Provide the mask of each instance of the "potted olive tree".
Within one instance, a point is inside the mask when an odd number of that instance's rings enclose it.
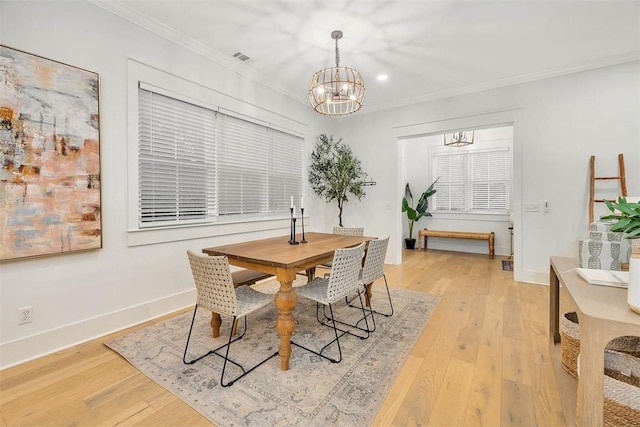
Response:
[[[631,240],[632,253],[629,264],[629,279],[627,301],[630,308],[634,311],[640,314],[640,203],[627,202],[626,197],[619,197],[616,202],[604,201],[612,214],[600,218],[604,220],[616,220],[611,231],[622,232],[624,237]]]
[[[439,178],[437,178],[421,195],[415,207],[413,205],[413,197],[410,188],[409,183],[406,184],[405,189],[405,195],[402,201],[402,212],[405,212],[408,220],[408,238],[405,238],[405,245],[407,249],[414,249],[416,240],[413,236],[413,229],[415,222],[424,217],[428,217],[432,216],[430,212],[428,212],[428,198],[437,192],[433,187],[437,182]]]
[[[337,202],[339,226],[343,227],[342,216],[345,203],[349,201],[350,195],[359,200],[366,195],[364,188],[367,175],[362,169],[360,160],[355,157],[347,144],[343,143],[341,138],[336,141],[332,136],[321,134],[311,154],[311,163],[309,167],[309,182],[315,193],[329,203],[335,200]]]

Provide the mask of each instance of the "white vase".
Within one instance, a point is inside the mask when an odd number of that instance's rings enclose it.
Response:
[[[638,314],[640,314],[640,239],[631,239],[632,251],[629,264],[629,280],[627,300],[629,307]]]

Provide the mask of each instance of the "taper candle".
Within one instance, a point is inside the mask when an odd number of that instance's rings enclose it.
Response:
[[[290,207],[292,210],[294,207],[293,196],[291,196],[291,200]]]

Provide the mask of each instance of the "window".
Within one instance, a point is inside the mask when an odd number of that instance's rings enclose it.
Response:
[[[433,154],[432,161],[433,179],[440,177],[435,187],[437,191],[433,198],[433,209],[437,211],[476,212],[507,212],[510,208],[510,154],[508,148],[482,150]]]
[[[138,91],[138,172],[139,226],[150,227],[212,222],[217,217],[239,215],[273,215],[288,213],[290,196],[298,199],[302,194],[303,165],[302,138],[264,125],[150,91],[141,87]]]

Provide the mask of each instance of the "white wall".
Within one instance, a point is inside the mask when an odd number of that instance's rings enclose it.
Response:
[[[361,224],[369,235],[392,235],[387,262],[401,262],[403,216],[400,209],[404,183],[402,177],[398,139],[459,128],[470,128],[503,124],[514,124],[514,220],[515,280],[548,284],[549,257],[553,255],[577,257],[578,240],[586,233],[588,219],[588,165],[591,154],[597,157],[598,176],[617,174],[617,153],[625,155],[628,194],[640,194],[640,139],[639,122],[640,66],[635,62],[464,95],[358,116],[339,122],[338,134],[351,144],[355,154],[362,160],[363,168],[379,183],[358,206],[358,211],[346,209],[345,224]],[[550,212],[524,213],[522,207],[525,202],[541,204],[549,201]]]
[[[305,127],[307,154],[319,132],[345,137],[377,186],[367,188],[367,198],[349,203],[345,208],[344,225],[363,225],[370,236],[392,235],[387,262],[401,262],[402,218],[400,203],[404,183],[401,178],[398,139],[450,129],[514,123],[516,242],[516,279],[543,282],[547,281],[549,255],[575,255],[578,239],[587,227],[588,157],[595,153],[603,174],[615,164],[615,156],[622,151],[626,156],[629,193],[640,194],[640,151],[638,123],[638,62],[389,110],[334,120],[314,114],[311,109],[188,50],[141,29],[89,3],[75,1],[63,2],[1,1],[0,6],[0,37],[2,44],[100,73],[103,250],[0,263],[0,366],[4,367],[128,326],[194,303],[193,285],[184,255],[185,251],[244,239],[286,234],[289,226],[285,221],[257,232],[255,224],[202,238],[190,237],[185,241],[128,247],[127,192],[133,178],[127,177],[128,122],[127,107],[127,62],[131,58],[289,118]],[[338,221],[336,208],[313,197],[306,188],[311,230],[328,231]],[[542,203],[545,199],[551,202],[550,214],[522,214],[522,202]],[[33,305],[33,323],[17,326],[17,309]]]
[[[240,234],[232,227],[213,229],[208,238],[195,238],[163,244],[128,246],[131,233],[127,232],[128,190],[137,177],[127,177],[128,124],[128,61],[132,59],[252,104],[252,109],[260,114],[276,113],[296,122],[307,136],[305,151],[309,152],[311,144],[323,123],[334,124],[328,119],[320,118],[305,106],[207,59],[138,27],[98,7],[86,2],[21,2],[3,1],[0,5],[0,39],[4,45],[99,73],[100,78],[101,152],[103,250],[0,263],[0,366],[6,366],[158,316],[192,304],[196,300],[185,251],[245,239],[287,234],[289,224],[286,220],[269,224],[245,224]],[[33,323],[17,326],[18,307],[33,306]]]

